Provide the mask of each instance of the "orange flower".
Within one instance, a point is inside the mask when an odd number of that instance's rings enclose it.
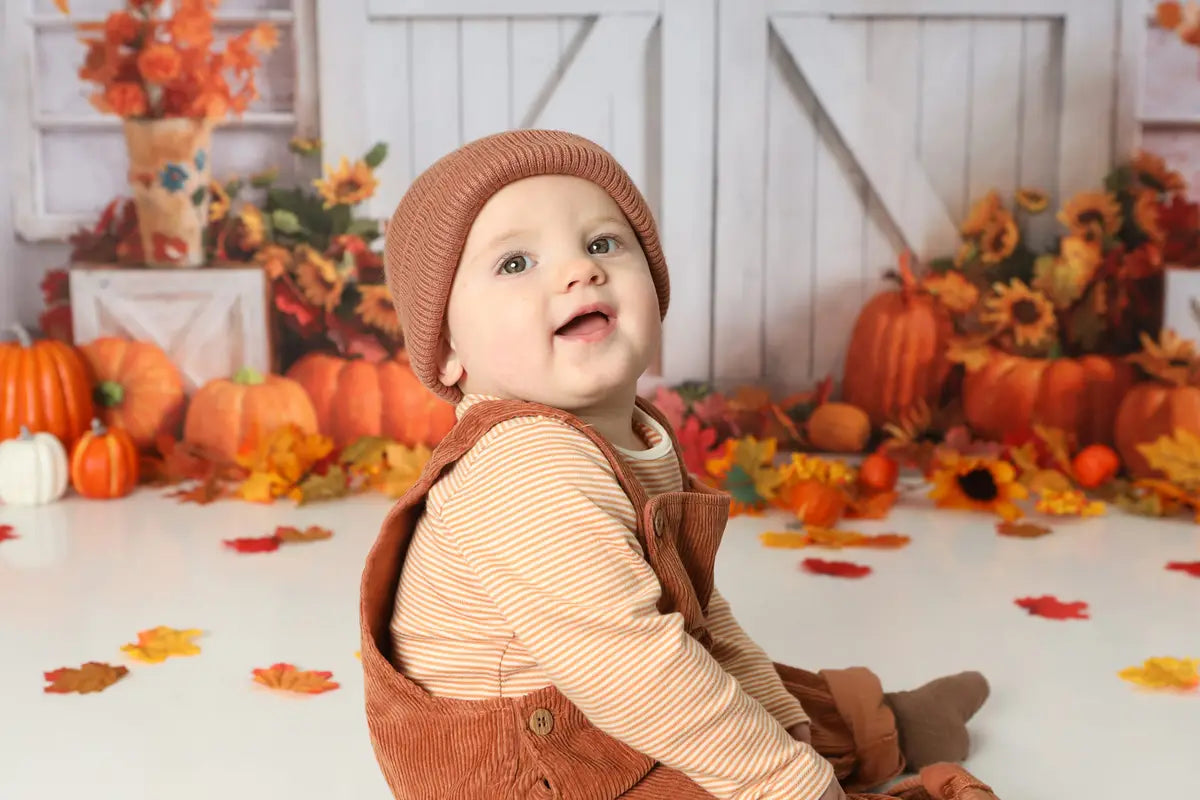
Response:
[[[1182,19],[1182,10],[1179,2],[1172,0],[1158,3],[1156,9],[1156,24],[1165,29],[1172,30],[1179,26]]]
[[[1017,191],[1016,200],[1019,206],[1030,213],[1039,213],[1047,207],[1049,199],[1047,194],[1041,190],[1033,188],[1022,188]]]
[[[79,70],[78,75],[80,80],[106,84],[115,77],[120,61],[117,45],[111,43],[106,40],[83,39],[88,48],[83,65]]]
[[[264,22],[257,25],[251,32],[251,43],[260,50],[266,52],[272,51],[278,44],[279,38],[277,29],[273,25]]]
[[[139,71],[148,83],[163,84],[175,79],[180,73],[182,63],[179,51],[170,45],[158,43],[153,43],[144,48],[138,56],[137,63]]]
[[[92,96],[92,104],[102,111],[115,114],[122,117],[138,117],[146,114],[148,109],[147,97],[139,83],[120,81],[111,84],[102,92]]]
[[[395,337],[399,336],[401,332],[399,320],[386,285],[360,285],[359,290],[361,300],[357,307],[356,311],[364,323],[376,328],[389,335]]]
[[[979,293],[977,287],[971,283],[959,271],[949,271],[943,274],[927,276],[922,282],[923,288],[938,299],[948,310],[958,313],[965,313],[975,306],[979,298]]]
[[[1179,193],[1185,191],[1186,183],[1179,173],[1168,168],[1163,158],[1147,151],[1139,150],[1133,159],[1132,166],[1140,181],[1152,189],[1165,193]]]
[[[373,196],[378,181],[365,161],[359,160],[351,167],[347,158],[343,156],[339,166],[336,170],[331,166],[326,166],[326,178],[312,181],[325,200],[324,207],[328,209],[340,204],[354,205]]]
[[[1069,200],[1058,214],[1058,220],[1069,229],[1072,234],[1083,236],[1091,241],[1095,237],[1101,237],[1105,234],[1115,236],[1120,229],[1122,220],[1120,203],[1113,194],[1106,192],[1080,192]]]
[[[293,266],[292,253],[286,248],[276,244],[267,244],[254,255],[254,261],[262,266],[270,280],[274,280],[280,277]]]
[[[1019,239],[1019,231],[1013,217],[1006,210],[997,213],[985,227],[980,238],[980,245],[983,262],[987,264],[997,264],[1009,257],[1014,252]]]
[[[200,11],[180,9],[168,22],[168,31],[173,40],[177,45],[196,48],[207,48],[213,39],[211,15],[204,11]]]
[[[967,219],[962,223],[960,230],[963,235],[968,236],[980,235],[1002,209],[998,193],[994,190],[988,193],[985,197],[975,203],[970,212]]]
[[[118,11],[110,14],[104,24],[105,41],[113,45],[126,45],[131,43],[139,36],[140,26],[137,20],[126,11]]]

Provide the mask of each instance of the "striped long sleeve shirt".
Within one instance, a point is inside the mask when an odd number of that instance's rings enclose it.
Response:
[[[525,416],[496,425],[433,486],[409,548],[397,592],[391,630],[396,655],[405,675],[435,696],[471,699],[520,696],[553,684],[598,728],[638,751],[685,774],[714,796],[734,800],[817,800],[833,779],[832,766],[806,744],[792,739],[784,728],[809,720],[799,702],[784,688],[769,657],[741,629],[724,598],[714,589],[707,612],[711,634],[732,647],[721,663],[688,634],[678,613],[661,614],[656,607],[662,589],[637,540],[634,510],[606,458],[584,435],[559,420]],[[634,428],[647,447],[642,451],[618,449],[650,496],[683,488],[671,440],[654,419],[635,408]],[[460,415],[486,396],[469,394],[457,406]]]

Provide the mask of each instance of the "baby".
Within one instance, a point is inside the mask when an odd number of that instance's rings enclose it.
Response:
[[[975,672],[942,678],[912,692],[884,694],[877,678],[863,667],[811,673],[775,663],[743,632],[713,581],[713,564],[727,518],[728,497],[689,477],[664,416],[637,394],[637,382],[659,349],[669,296],[668,272],[651,211],[613,156],[586,139],[563,132],[519,130],[477,140],[441,159],[417,179],[402,200],[387,229],[386,272],[414,371],[426,386],[456,406],[457,422],[416,484],[389,515],[367,562],[362,589],[363,658],[369,728],[384,775],[397,798],[486,798],[827,800],[884,783],[904,770],[967,756],[966,722],[986,699],[987,683]],[[993,797],[959,770],[954,797],[973,800]]]

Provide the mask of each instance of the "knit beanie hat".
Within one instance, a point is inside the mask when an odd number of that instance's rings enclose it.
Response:
[[[387,225],[385,252],[386,279],[403,331],[406,349],[413,372],[427,388],[453,404],[463,397],[457,386],[444,386],[439,379],[438,352],[451,288],[469,229],[485,203],[504,186],[530,176],[565,175],[587,179],[607,191],[629,221],[647,258],[658,299],[660,316],[665,316],[669,298],[668,272],[652,213],[639,190],[613,156],[591,140],[563,131],[521,129],[490,135],[467,144],[436,161],[412,183]]]

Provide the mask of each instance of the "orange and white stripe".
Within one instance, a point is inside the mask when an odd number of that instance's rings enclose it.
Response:
[[[522,417],[496,425],[430,490],[426,511],[410,544],[397,593],[392,626],[395,653],[405,674],[433,695],[467,699],[520,696],[553,684],[600,729],[667,766],[683,772],[716,798],[816,800],[833,780],[832,766],[806,744],[793,740],[784,729],[809,719],[798,702],[783,686],[769,657],[740,628],[723,597],[715,589],[708,609],[711,633],[733,646],[722,664],[684,630],[681,614],[659,614],[660,585],[634,534],[635,513],[605,457],[585,436],[564,423],[541,417]],[[650,495],[682,489],[678,465],[670,440],[654,420],[638,411],[634,427],[649,448],[642,451],[619,450]],[[460,416],[485,396],[469,395],[456,408]]]

